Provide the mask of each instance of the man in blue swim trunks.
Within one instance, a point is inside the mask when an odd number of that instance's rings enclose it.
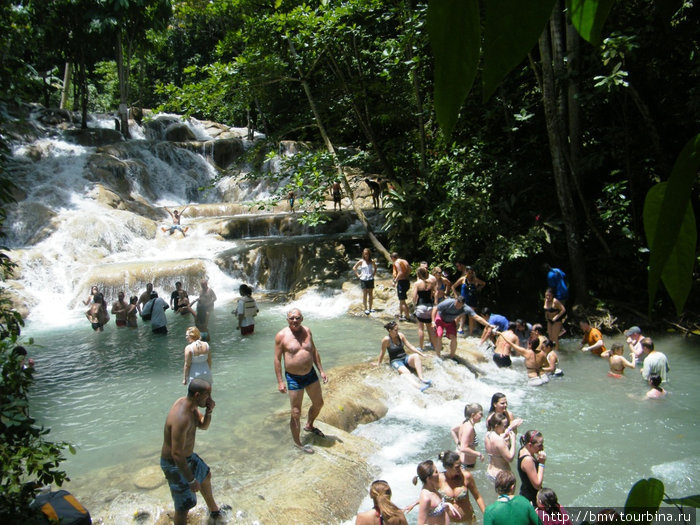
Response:
[[[210,469],[198,455],[194,453],[195,435],[197,429],[205,430],[209,427],[215,403],[211,396],[211,385],[202,379],[193,379],[189,384],[187,396],[177,400],[169,411],[164,428],[164,440],[161,453],[161,467],[169,484],[175,507],[174,525],[186,525],[189,510],[196,505],[196,492],[201,491],[210,512],[210,517],[215,523],[222,515],[222,511],[216,503],[212,494]],[[199,408],[205,408],[205,415],[200,414]]]
[[[325,437],[322,431],[313,425],[324,403],[321,388],[314,364],[324,383],[328,383],[328,378],[323,370],[319,353],[314,343],[311,331],[302,325],[303,317],[299,309],[294,308],[287,313],[288,326],[277,333],[275,338],[274,365],[278,383],[278,390],[282,393],[288,392],[291,406],[290,428],[295,446],[304,452],[311,454],[315,451],[310,445],[302,445],[300,438],[300,419],[304,390],[308,394],[312,404],[309,409],[305,431],[312,433],[320,437]],[[282,361],[284,361],[286,384],[282,376]]]

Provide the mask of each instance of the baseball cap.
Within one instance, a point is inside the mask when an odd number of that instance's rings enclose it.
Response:
[[[632,326],[632,327],[625,331],[624,334],[627,338],[628,337],[634,334],[641,334],[642,332],[639,326]]]

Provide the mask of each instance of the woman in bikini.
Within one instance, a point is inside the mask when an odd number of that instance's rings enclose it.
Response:
[[[387,482],[383,480],[376,480],[371,485],[369,493],[374,505],[373,509],[364,512],[358,513],[355,521],[355,525],[407,525],[407,521],[402,510],[391,502],[392,491]]]
[[[632,363],[622,356],[624,348],[622,344],[618,343],[614,343],[611,347],[609,358],[609,363],[610,369],[607,376],[619,379],[623,377],[625,368],[635,368],[636,364],[636,356],[632,353]]]
[[[461,464],[464,469],[470,469],[475,467],[477,457],[483,461],[484,457],[482,453],[476,450],[478,443],[475,430],[475,425],[481,421],[483,416],[483,409],[481,405],[477,403],[473,403],[465,406],[463,423],[457,426],[452,429],[452,436],[457,446],[457,451],[460,455]]]
[[[485,508],[485,504],[483,499],[479,492],[474,479],[471,473],[461,468],[460,456],[455,451],[444,451],[439,457],[446,471],[439,474],[439,487],[438,494],[442,496],[442,500],[456,505],[461,510],[461,517],[457,518],[451,518],[450,522],[473,523],[476,519],[469,497],[470,492],[483,514]]]
[[[432,327],[432,319],[431,315],[434,304],[434,292],[433,283],[429,280],[430,274],[425,268],[419,267],[416,272],[418,279],[415,283],[412,300],[415,307],[415,315],[418,326],[419,344],[420,351],[424,350],[425,334],[427,332],[429,340],[433,348],[437,348],[438,342],[434,331]]]
[[[548,337],[555,345],[555,350],[558,350],[558,343],[562,330],[563,324],[566,319],[566,309],[562,303],[554,296],[554,292],[552,288],[547,288],[544,298],[544,303],[543,307],[547,324],[547,331]]]
[[[528,386],[541,386],[549,382],[549,376],[543,370],[549,366],[546,354],[543,350],[544,345],[539,338],[533,338],[529,343],[529,348],[522,347],[512,342],[510,344],[511,348],[524,357],[528,381]],[[498,337],[504,337],[500,332]]]
[[[200,340],[201,334],[199,330],[195,327],[189,327],[186,332],[186,339],[189,344],[184,348],[184,360],[185,358],[183,384],[187,385],[191,379],[197,378],[205,380],[211,385],[213,381],[211,369],[212,367],[212,359],[210,349],[208,343]]]
[[[418,502],[419,508],[417,525],[447,525],[450,519],[457,519],[461,518],[461,512],[459,508],[452,503],[444,501],[439,492],[439,472],[433,461],[429,460],[419,464],[417,468],[417,475],[413,479],[413,484],[417,486],[418,478],[423,483]]]
[[[484,439],[484,445],[490,461],[487,470],[487,477],[492,483],[500,471],[511,471],[510,463],[515,456],[515,437],[510,426],[507,418],[504,414],[500,413],[492,416],[489,420],[487,432]]]
[[[381,364],[384,356],[388,351],[389,357],[390,365],[401,374],[409,378],[416,387],[423,391],[430,387],[432,382],[423,378],[421,357],[426,358],[427,356],[413,346],[405,337],[403,333],[399,332],[398,325],[394,320],[383,326],[390,333],[382,339],[381,352],[377,362],[377,366]],[[420,383],[412,376],[410,369],[414,369]],[[412,353],[407,355],[405,349]]]
[[[441,302],[447,298],[452,286],[451,282],[446,278],[442,271],[441,267],[437,266],[433,268],[432,273],[435,278],[435,289],[434,287],[435,305]]]

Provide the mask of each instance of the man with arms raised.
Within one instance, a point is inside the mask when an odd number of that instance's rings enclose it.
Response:
[[[201,491],[210,512],[210,517],[214,520],[222,516],[221,510],[216,503],[212,494],[210,469],[194,451],[196,429],[206,430],[209,426],[215,403],[211,396],[211,384],[201,379],[193,379],[189,384],[187,396],[177,400],[169,411],[164,428],[164,440],[161,453],[161,467],[169,484],[175,507],[174,525],[186,525],[189,510],[196,505],[196,492]],[[206,408],[204,416],[200,413],[199,408]]]
[[[308,394],[312,404],[309,409],[305,431],[324,437],[323,433],[317,428],[313,424],[323,405],[322,391],[314,365],[318,370],[324,383],[328,383],[328,378],[323,370],[319,353],[316,348],[310,330],[302,325],[303,317],[299,309],[291,309],[287,315],[288,326],[277,333],[275,338],[274,365],[278,383],[278,389],[282,394],[288,391],[291,407],[290,428],[295,446],[307,453],[314,453],[313,448],[309,445],[302,446],[300,439],[300,419],[304,390]],[[282,376],[282,361],[284,361],[286,384]]]

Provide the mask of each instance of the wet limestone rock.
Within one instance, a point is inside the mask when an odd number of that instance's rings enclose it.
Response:
[[[165,480],[162,469],[157,465],[153,465],[141,469],[134,475],[133,480],[134,485],[137,489],[152,490],[165,483]]]
[[[185,124],[181,122],[171,124],[167,127],[164,133],[165,140],[173,142],[183,142],[192,141],[196,140],[196,137],[189,127]]]
[[[125,140],[121,132],[114,129],[98,128],[90,128],[86,129],[76,129],[64,130],[63,135],[66,140],[79,145],[87,147],[97,147],[111,144],[121,142]]]

